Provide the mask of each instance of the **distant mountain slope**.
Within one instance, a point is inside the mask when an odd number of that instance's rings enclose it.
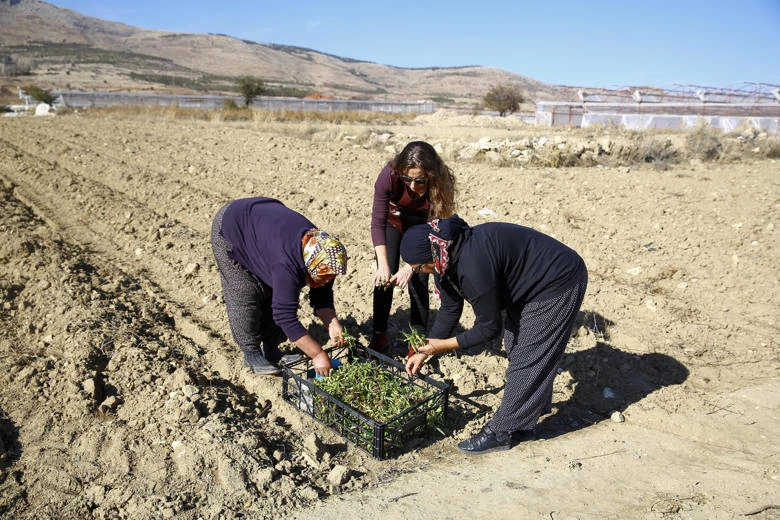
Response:
[[[530,101],[561,99],[571,96],[571,88],[554,86],[496,68],[475,66],[409,69],[344,58],[298,47],[250,42],[224,35],[179,33],[143,29],[90,17],[38,0],[0,0],[0,55],[11,55],[31,61],[32,71],[54,87],[86,88],[95,89],[103,85],[104,89],[148,88],[160,76],[179,78],[179,87],[186,86],[188,81],[204,81],[203,75],[209,76],[218,91],[220,78],[253,75],[264,79],[270,85],[349,98],[422,99],[450,99],[462,103],[477,102],[492,85],[509,83],[519,86]]]

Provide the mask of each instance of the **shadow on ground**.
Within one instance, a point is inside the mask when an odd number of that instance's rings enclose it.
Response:
[[[631,404],[638,402],[653,392],[667,386],[681,384],[688,378],[689,370],[673,357],[661,353],[637,354],[625,352],[606,343],[600,342],[594,347],[583,351],[566,354],[561,365],[564,377],[569,377],[569,385],[574,391],[569,399],[553,403],[553,413],[544,417],[537,427],[538,436],[549,438],[589,426],[610,417],[613,412],[622,412]]]
[[[613,412],[622,412],[630,405],[639,401],[662,387],[681,384],[688,378],[689,370],[673,357],[661,353],[637,354],[623,351],[609,343],[608,329],[612,323],[596,313],[582,311],[578,319],[578,326],[586,326],[600,339],[594,347],[579,351],[566,351],[560,365],[558,379],[553,397],[553,412],[543,416],[537,426],[538,437],[550,438],[595,424],[610,417]],[[482,415],[492,416],[494,408],[481,403],[481,397],[487,394],[498,394],[505,389],[503,385],[496,387],[486,387],[463,395],[451,388],[450,398],[451,408],[446,427],[457,430]],[[467,356],[486,350],[504,356],[503,342],[499,339],[460,355]],[[561,382],[565,385],[565,391],[560,391]]]
[[[19,430],[15,423],[7,416],[4,410],[0,409],[0,498],[0,516],[4,517],[7,511],[11,509],[15,503],[26,499],[25,493],[20,489],[19,484],[22,479],[22,470],[14,470],[13,465],[21,456],[22,448],[18,438]]]

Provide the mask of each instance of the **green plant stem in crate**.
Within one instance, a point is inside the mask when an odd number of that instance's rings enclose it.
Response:
[[[370,454],[380,459],[388,457],[391,450],[402,447],[407,440],[434,428],[441,432],[438,426],[444,423],[447,405],[448,385],[426,377],[409,378],[402,363],[355,343],[355,350],[350,350],[349,339],[345,337],[346,345],[327,349],[332,359],[339,359],[341,365],[326,378],[310,379],[307,375],[311,369],[311,360],[302,359],[283,368],[282,394],[284,399]]]

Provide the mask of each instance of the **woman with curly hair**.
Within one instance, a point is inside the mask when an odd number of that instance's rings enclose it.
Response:
[[[455,178],[451,170],[443,161],[432,145],[422,141],[415,141],[407,144],[402,151],[383,167],[375,183],[371,225],[371,235],[376,257],[377,268],[374,275],[373,308],[373,334],[370,347],[381,352],[388,348],[387,327],[393,296],[393,287],[408,288],[411,302],[410,325],[422,332],[426,332],[429,310],[428,273],[413,273],[409,265],[399,269],[400,259],[400,243],[404,233],[412,226],[437,218],[451,217],[455,209]]]

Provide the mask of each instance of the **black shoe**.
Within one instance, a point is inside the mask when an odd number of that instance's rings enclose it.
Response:
[[[513,445],[526,441],[531,441],[536,440],[537,436],[535,428],[528,430],[519,430],[512,433],[511,437]]]
[[[457,446],[458,450],[464,453],[473,454],[481,454],[504,450],[509,450],[512,446],[512,439],[510,433],[497,433],[492,431],[488,425],[485,425],[479,433],[466,440],[460,442]]]
[[[271,347],[264,345],[263,350],[264,356],[267,361],[274,365],[285,365],[293,363],[301,359],[301,354],[286,354],[275,345]]]
[[[254,373],[262,375],[277,375],[280,373],[280,369],[276,366],[272,364],[258,351],[245,352],[244,353],[243,367],[249,367]]]

